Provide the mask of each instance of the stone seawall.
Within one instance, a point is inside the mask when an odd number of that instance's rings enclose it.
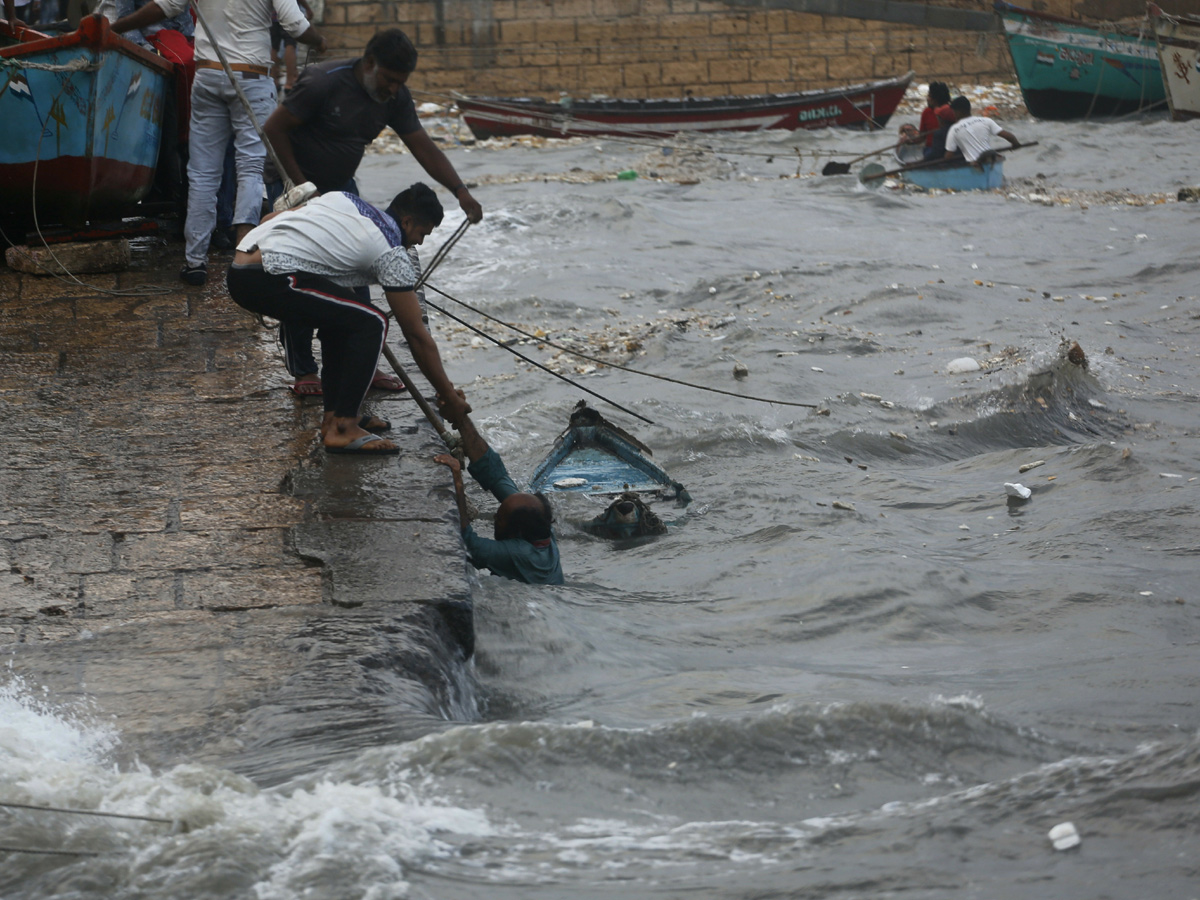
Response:
[[[457,91],[472,94],[558,96],[562,91],[577,97],[600,93],[618,97],[715,96],[795,91],[890,77],[915,69],[921,79],[992,80],[1013,77],[1007,49],[987,6],[963,1],[941,5],[862,0],[720,0],[328,0],[322,27],[338,52],[357,53],[380,27],[401,27],[415,40],[422,57],[412,85],[438,99]],[[1043,5],[1051,12],[1069,13],[1069,2],[1057,0]],[[951,27],[929,27],[930,21]]]
[[[445,710],[461,705],[462,664],[472,642],[468,582],[461,545],[450,517],[445,470],[430,462],[439,442],[410,400],[368,402],[369,409],[392,419],[404,453],[384,461],[325,457],[314,436],[321,405],[292,397],[273,335],[228,300],[216,256],[209,264],[218,274],[206,289],[180,287],[180,251],[144,250],[133,271],[82,277],[82,285],[0,268],[0,455],[0,646],[7,674],[35,693],[45,686],[56,701],[84,697],[97,715],[113,717],[128,752],[150,762],[214,758],[269,779],[287,775],[291,737],[313,724],[299,711],[321,707],[326,728],[336,719],[347,743],[438,726]]]

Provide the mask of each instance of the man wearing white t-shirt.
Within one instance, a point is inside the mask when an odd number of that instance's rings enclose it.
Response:
[[[949,129],[946,139],[946,158],[950,159],[960,155],[971,163],[975,163],[982,155],[991,151],[991,137],[995,135],[1004,138],[1014,149],[1020,146],[1018,139],[1010,132],[1002,128],[992,119],[980,116],[972,116],[970,102],[965,96],[959,96],[950,103],[951,111],[959,118]]]
[[[227,144],[233,137],[237,178],[237,194],[233,222],[239,239],[260,220],[266,150],[223,67],[213,41],[218,43],[261,125],[276,107],[275,83],[270,76],[271,60],[270,30],[273,13],[286,33],[322,52],[325,39],[313,28],[295,0],[200,0],[200,12],[212,34],[199,25],[195,31],[195,79],[192,86],[188,173],[188,198],[185,228],[185,264],[179,275],[188,284],[201,285],[207,281],[207,248],[217,220],[216,199],[219,190]],[[150,0],[140,10],[116,20],[111,30],[120,33],[176,16],[188,9],[189,0]]]
[[[300,208],[268,216],[241,240],[226,279],[231,297],[239,306],[287,325],[316,330],[322,347],[324,416],[321,431],[326,453],[378,456],[399,453],[397,445],[370,432],[388,430],[386,421],[360,415],[386,335],[388,320],[382,311],[356,296],[356,286],[380,283],[417,365],[435,389],[452,423],[471,410],[445,373],[436,344],[424,324],[415,289],[418,276],[406,248],[418,245],[442,222],[443,210],[434,191],[420,182],[396,196],[386,210],[379,210],[354,195],[337,191],[323,194]]]

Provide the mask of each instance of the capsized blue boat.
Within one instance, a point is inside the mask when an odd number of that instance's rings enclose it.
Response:
[[[551,451],[535,471],[530,482],[530,490],[537,492],[572,492],[600,496],[629,493],[653,495],[659,499],[676,500],[680,506],[692,500],[685,488],[649,459],[653,452],[634,437],[607,420],[581,400],[572,413],[567,430],[559,437]]]

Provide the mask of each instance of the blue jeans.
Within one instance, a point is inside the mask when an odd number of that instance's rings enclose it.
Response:
[[[232,224],[258,224],[261,212],[263,185],[262,174],[266,150],[224,71],[198,68],[193,86],[188,172],[189,188],[185,230],[185,257],[189,266],[205,264],[209,240],[217,222],[217,203],[227,144],[233,137],[237,178],[237,193]],[[234,73],[261,125],[276,107],[275,83],[268,77],[249,78],[246,73]]]

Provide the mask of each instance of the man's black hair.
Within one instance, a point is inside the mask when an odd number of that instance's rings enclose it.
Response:
[[[951,97],[949,88],[947,84],[939,81],[929,83],[928,94],[929,98],[933,99],[938,105],[942,105],[950,103]]]
[[[510,511],[508,517],[509,525],[516,536],[530,542],[545,540],[551,537],[551,526],[553,522],[553,510],[548,498],[541,492],[534,495],[540,502],[540,510],[529,506],[520,506]]]
[[[963,116],[971,116],[971,104],[968,98],[960,95],[952,100],[950,104],[951,109]]]
[[[366,46],[363,56],[372,58],[376,64],[395,72],[410,74],[416,69],[418,55],[415,46],[404,32],[396,28],[380,30],[370,40]]]
[[[418,181],[402,192],[397,194],[385,212],[398,222],[402,216],[408,215],[420,222],[436,228],[443,220],[443,208],[435,192],[427,185]]]

